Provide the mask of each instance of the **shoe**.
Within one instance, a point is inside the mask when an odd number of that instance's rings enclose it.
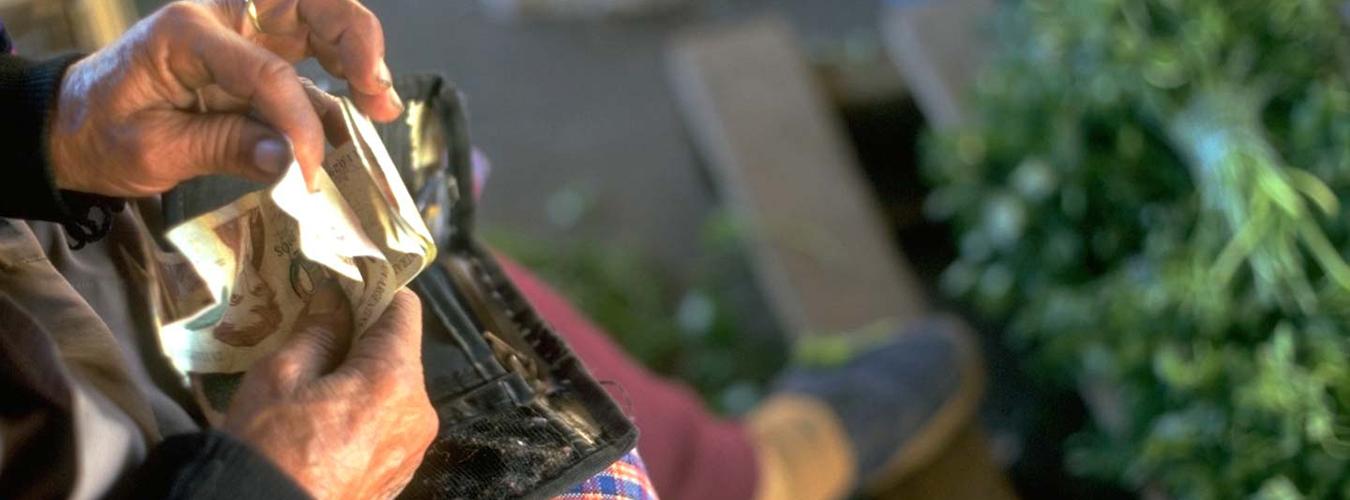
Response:
[[[877,492],[897,482],[938,455],[974,416],[984,387],[980,358],[970,333],[960,321],[949,317],[935,317],[922,320],[885,340],[832,367],[798,367],[780,377],[773,394],[746,419],[761,465],[760,498],[822,499],[843,497],[856,492]]]

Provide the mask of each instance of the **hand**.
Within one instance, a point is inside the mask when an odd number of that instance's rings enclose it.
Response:
[[[222,22],[249,40],[294,63],[313,55],[330,74],[348,80],[350,98],[362,112],[379,121],[389,121],[401,114],[404,105],[392,87],[392,77],[384,59],[384,40],[380,21],[357,0],[254,0],[258,26],[247,16],[245,0],[199,0],[202,4],[210,6]]]
[[[420,354],[421,318],[417,296],[405,289],[398,292],[382,317],[353,345],[343,361],[350,336],[351,317],[346,298],[332,286],[317,291],[295,336],[275,354],[254,366],[245,376],[231,404],[222,428],[248,443],[278,465],[317,498],[390,498],[407,485],[437,430],[437,419],[425,391]]]
[[[392,89],[383,57],[383,37],[377,20],[354,0],[260,0],[260,22],[275,26],[276,32],[256,33],[242,10],[244,0],[217,0],[205,4],[174,2],[134,26],[121,39],[67,69],[50,126],[49,145],[55,182],[59,188],[115,196],[146,196],[166,191],[182,181],[204,174],[231,174],[262,182],[273,181],[294,158],[310,182],[321,164],[324,150],[323,132],[291,63],[312,53],[330,70],[349,79],[357,106],[373,118],[386,121],[396,117],[403,106]]]

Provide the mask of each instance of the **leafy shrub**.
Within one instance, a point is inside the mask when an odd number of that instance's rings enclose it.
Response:
[[[1071,442],[1070,467],[1139,488],[1159,488],[1175,498],[1350,498],[1350,269],[1342,259],[1350,244],[1350,216],[1338,206],[1350,193],[1350,50],[1339,0],[1024,0],[1011,7],[999,24],[1000,50],[976,85],[972,122],[958,129],[936,132],[926,141],[925,170],[935,187],[925,206],[932,217],[954,223],[961,256],[942,276],[942,287],[1008,327],[1011,339],[1054,379],[1080,388],[1096,412],[1098,425]]]

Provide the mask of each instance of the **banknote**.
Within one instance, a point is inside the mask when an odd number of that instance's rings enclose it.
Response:
[[[298,166],[293,163],[273,187],[246,195],[224,207],[183,222],[167,232],[167,239],[178,249],[176,260],[161,261],[158,275],[161,300],[158,308],[161,347],[181,373],[227,373],[244,371],[258,359],[274,351],[293,333],[295,324],[317,285],[334,279],[352,304],[353,326],[359,336],[382,314],[397,290],[409,282],[435,258],[435,245],[392,161],[370,122],[345,99],[341,107],[351,141],[328,152],[313,191],[308,189]]]

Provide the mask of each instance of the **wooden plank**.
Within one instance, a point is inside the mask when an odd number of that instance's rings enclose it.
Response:
[[[955,125],[965,118],[966,107],[963,102],[988,49],[989,26],[998,8],[994,0],[914,0],[903,2],[888,2],[881,17],[881,31],[888,51],[929,123],[941,128]]]
[[[673,42],[670,60],[674,87],[694,137],[710,163],[728,203],[747,226],[757,273],[780,319],[795,334],[825,334],[847,332],[888,320],[900,325],[923,314],[928,305],[879,213],[857,163],[841,132],[842,126],[829,107],[801,55],[788,25],[776,18],[763,18],[739,26],[685,35]],[[1015,498],[1003,474],[993,459],[977,421],[965,421],[937,455],[885,492],[879,498]]]
[[[901,264],[901,253],[890,237],[853,154],[842,135],[839,119],[829,108],[800,52],[790,28],[778,17],[764,17],[739,26],[683,35],[673,42],[670,55],[673,86],[694,137],[711,164],[726,199],[747,225],[757,272],[781,320],[794,334],[849,332],[888,320],[899,324],[918,317],[927,306],[913,276]]]

